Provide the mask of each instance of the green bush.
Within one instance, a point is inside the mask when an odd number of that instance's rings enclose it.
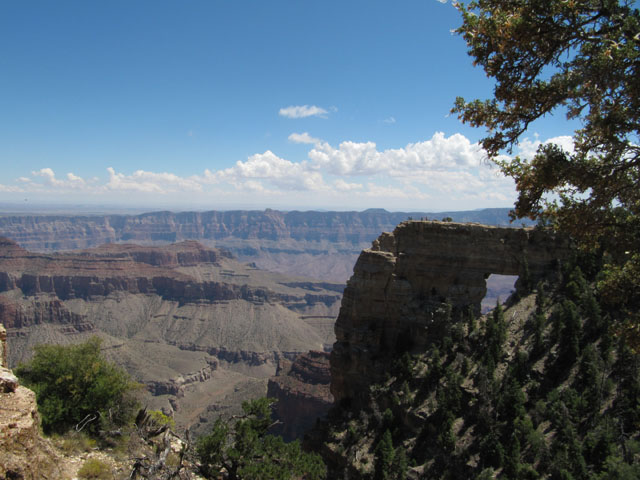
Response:
[[[319,455],[303,452],[298,441],[286,443],[279,437],[267,433],[271,423],[271,406],[275,400],[266,397],[242,403],[244,414],[234,421],[218,418],[214,425],[210,434],[200,438],[196,450],[201,466],[201,472],[205,478],[219,478],[220,471],[224,468],[227,472],[229,479],[274,480],[300,479],[319,480],[325,477],[326,469]]]
[[[29,362],[18,367],[15,372],[23,384],[35,391],[45,433],[62,433],[75,426],[76,429],[96,433],[101,429],[124,424],[132,415],[136,407],[136,403],[131,394],[137,386],[125,371],[104,359],[100,352],[101,340],[95,336],[84,343],[70,346],[42,345],[36,347],[33,359]]]
[[[78,472],[78,478],[85,479],[89,479],[108,480],[112,478],[111,472],[111,468],[105,463],[97,459],[93,458],[88,458]]]

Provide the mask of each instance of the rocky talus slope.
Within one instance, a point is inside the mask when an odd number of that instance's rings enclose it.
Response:
[[[400,222],[409,218],[421,218],[435,214],[396,212],[374,209],[361,212],[283,212],[268,209],[264,211],[153,212],[137,215],[68,216],[60,215],[12,215],[0,216],[0,235],[12,239],[24,248],[34,251],[55,251],[81,249],[109,243],[165,244],[187,240],[197,240],[209,246],[220,246],[230,249],[241,261],[254,262],[263,269],[333,281],[344,282],[351,274],[353,265],[360,251],[382,232],[392,229]],[[508,225],[508,209],[488,209],[480,211],[439,213],[436,218],[447,216],[459,221],[472,221],[503,225]]]
[[[286,440],[301,439],[305,433],[315,424],[317,419],[324,417],[333,403],[333,398],[329,390],[330,381],[329,354],[325,352],[311,351],[297,357],[293,363],[285,359],[279,364],[278,375],[269,379],[267,396],[277,400],[272,417],[281,422],[273,428],[273,433],[280,435]]]
[[[430,341],[430,328],[448,316],[444,303],[450,304],[455,313],[466,312],[470,307],[474,314],[480,313],[480,304],[486,293],[486,278],[491,274],[520,275],[520,284],[525,281],[532,283],[558,267],[558,260],[569,256],[570,246],[567,240],[542,230],[527,228],[514,229],[482,225],[426,221],[408,221],[402,223],[391,233],[383,233],[370,248],[362,252],[347,285],[335,329],[337,339],[331,354],[331,391],[337,401],[356,401],[370,384],[381,380],[390,359],[405,351],[421,351]]]
[[[254,388],[247,383],[254,379],[266,390],[266,378],[274,374],[278,360],[311,350],[320,350],[334,342],[329,327],[335,320],[341,297],[341,285],[316,282],[269,272],[236,262],[227,251],[208,248],[192,240],[161,247],[113,244],[73,253],[31,253],[10,240],[2,239],[0,243],[0,321],[5,323],[12,347],[8,358],[10,366],[29,358],[33,346],[40,343],[73,343],[96,334],[102,337],[105,355],[125,368],[153,394],[151,407],[180,412],[176,419],[184,425],[194,422],[213,403],[223,400],[234,389]],[[180,404],[189,404],[189,411],[180,408]]]

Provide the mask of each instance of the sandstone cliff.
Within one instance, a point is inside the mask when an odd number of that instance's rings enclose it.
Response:
[[[6,358],[7,347],[6,342],[6,331],[0,323],[0,479],[14,479],[35,480],[45,478],[62,478],[59,463],[61,459],[59,455],[49,443],[40,436],[39,427],[39,419],[34,392],[18,384],[17,380],[7,367]]]
[[[429,343],[428,331],[470,308],[477,314],[480,310],[480,304],[486,292],[486,278],[493,273],[525,276],[532,282],[557,268],[558,260],[568,256],[571,248],[566,240],[539,229],[490,227],[485,225],[419,221],[402,222],[392,233],[384,233],[373,243],[372,248],[363,251],[356,264],[353,275],[347,284],[335,329],[337,339],[331,354],[331,391],[337,402],[356,402],[369,384],[380,381],[390,362],[404,351],[422,351]]]

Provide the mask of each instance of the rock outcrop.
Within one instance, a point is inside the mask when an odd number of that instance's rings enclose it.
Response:
[[[297,357],[293,363],[286,360],[281,361],[277,376],[269,379],[267,397],[278,399],[273,414],[274,418],[280,422],[273,428],[273,433],[282,435],[285,440],[299,439],[315,424],[316,420],[325,416],[334,401],[329,389],[330,382],[329,353],[317,351],[311,351]]]
[[[39,431],[39,418],[35,395],[31,390],[19,385],[15,377],[7,367],[6,359],[7,355],[6,334],[4,327],[0,323],[0,479],[14,479],[33,480],[45,478],[62,478],[58,463],[61,459],[50,443],[41,437]]]
[[[520,287],[525,276],[530,284],[557,268],[559,260],[570,255],[570,246],[567,240],[540,229],[522,228],[518,229],[493,227],[483,225],[420,221],[402,222],[392,233],[383,233],[370,248],[361,253],[345,291],[335,330],[337,339],[331,354],[331,391],[337,402],[357,402],[369,384],[378,382],[390,361],[404,351],[420,351],[429,341],[428,330],[440,322],[450,321],[450,317],[470,309],[480,312],[480,304],[486,292],[486,278],[491,274],[520,275]]]

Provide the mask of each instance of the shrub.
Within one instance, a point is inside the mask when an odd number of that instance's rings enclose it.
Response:
[[[35,355],[31,361],[18,367],[15,372],[24,384],[35,391],[45,433],[62,433],[75,426],[77,430],[85,430],[91,433],[97,433],[100,428],[106,428],[111,425],[122,425],[132,417],[136,404],[131,393],[137,386],[125,371],[104,359],[100,352],[101,339],[94,337],[84,343],[70,346],[42,345],[35,347]]]
[[[271,406],[275,400],[265,398],[261,398],[252,401],[244,402],[242,406],[244,414],[232,420],[217,419],[210,434],[199,439],[196,449],[201,466],[201,473],[206,478],[218,478],[221,468],[226,469],[230,478],[239,480],[246,479],[256,480],[304,478],[310,480],[319,480],[325,477],[326,469],[319,455],[303,452],[298,441],[286,443],[279,437],[266,433],[271,425]]]
[[[111,472],[111,468],[105,463],[97,459],[93,458],[88,458],[78,472],[78,478],[85,479],[89,479],[108,480],[112,478]]]

